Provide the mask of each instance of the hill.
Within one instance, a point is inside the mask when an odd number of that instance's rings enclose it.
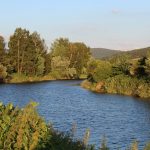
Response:
[[[99,59],[104,58],[111,57],[121,52],[122,51],[117,50],[113,50],[102,48],[91,48],[91,52],[93,57]]]
[[[91,48],[91,52],[93,57],[99,59],[108,58],[124,54],[127,54],[131,56],[131,58],[137,58],[147,56],[145,55],[149,52],[147,51],[150,51],[150,47],[146,47],[148,48],[134,49],[136,50],[125,51],[113,50],[102,48]]]
[[[131,58],[136,58],[145,57],[147,54],[149,50],[150,53],[150,47],[145,48],[137,49],[134,50],[123,52],[131,56]]]

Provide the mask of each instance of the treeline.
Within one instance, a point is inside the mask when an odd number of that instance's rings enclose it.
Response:
[[[89,136],[88,129],[86,132],[82,140],[79,140],[75,139],[74,135],[75,130],[76,129],[72,128],[69,133],[64,133],[54,130],[52,126],[47,124],[46,123],[43,118],[39,116],[36,109],[37,103],[33,102],[30,102],[27,106],[22,109],[15,107],[11,104],[6,105],[6,106],[1,103],[0,104],[0,149],[5,149],[10,150],[14,149],[21,150],[71,150],[104,150],[111,150],[107,144],[105,136],[101,141],[101,145],[98,149],[93,145],[89,145],[88,142]],[[138,144],[135,140],[126,150],[138,150]],[[145,150],[149,150],[150,148],[150,144],[147,144],[144,149]]]
[[[14,33],[15,34],[11,35],[8,43],[8,49],[6,49],[5,44],[4,38],[0,35],[0,78],[3,79],[7,78],[7,79],[11,78],[32,77],[37,77],[46,76],[51,77],[57,79],[61,79],[80,78],[81,74],[85,74],[86,69],[85,69],[88,61],[90,57],[90,48],[85,45],[84,43],[76,42],[71,42],[66,38],[60,38],[55,40],[52,44],[50,48],[51,49],[48,49],[44,41],[37,32],[30,33],[30,31],[21,28],[17,28]]]
[[[101,60],[91,59],[88,63],[87,69],[88,79],[82,83],[82,86],[91,89],[91,90],[103,93],[111,93],[129,95],[141,97],[145,98],[149,98],[150,96],[150,52],[148,52],[146,56],[147,57],[143,57],[136,59],[131,59],[129,55],[123,55],[114,57],[108,60]]]

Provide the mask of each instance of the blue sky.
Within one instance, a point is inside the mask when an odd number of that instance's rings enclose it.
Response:
[[[138,48],[150,46],[150,0],[1,0],[0,5],[0,35],[4,36],[7,42],[10,36],[14,31],[16,27],[20,27],[25,28],[31,31],[38,31],[45,40],[48,46],[57,38],[62,37],[66,37],[73,41],[80,41],[85,42],[88,46],[93,47],[99,47],[125,50]]]

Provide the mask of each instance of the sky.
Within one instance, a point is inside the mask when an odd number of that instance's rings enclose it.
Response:
[[[48,46],[57,38],[62,37],[69,38],[70,41],[75,42],[83,42],[89,46],[93,48],[104,48],[124,50],[128,50],[146,47],[150,46],[150,0],[0,0],[0,35],[4,37],[7,43],[9,39],[9,36],[13,34],[15,29],[19,27],[25,28],[31,32],[36,31],[44,38]]]

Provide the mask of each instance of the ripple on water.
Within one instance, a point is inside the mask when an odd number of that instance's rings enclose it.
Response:
[[[136,139],[139,141],[139,146],[141,150],[145,144],[150,138],[150,103],[142,101],[132,97],[122,96],[117,95],[99,94],[93,93],[84,89],[77,85],[82,81],[52,81],[50,82],[23,84],[4,84],[0,85],[0,99],[6,104],[12,102],[16,105],[21,106],[21,107],[27,104],[31,99],[35,101],[39,102],[38,111],[48,122],[51,121],[53,122],[55,128],[63,131],[67,131],[71,129],[73,123],[77,124],[77,130],[76,137],[82,138],[87,128],[90,128],[91,134],[90,143],[95,144],[98,146],[100,145],[100,140],[104,134],[108,139],[108,143],[111,149],[115,149],[119,148],[125,149],[126,146],[130,145],[131,142]]]

